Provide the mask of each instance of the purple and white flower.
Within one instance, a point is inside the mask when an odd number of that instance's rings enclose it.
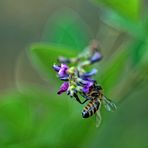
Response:
[[[61,66],[55,65],[54,63],[53,68],[57,73],[58,71],[58,74],[60,78],[64,78],[68,76],[68,71],[67,73],[68,69],[68,66],[65,64],[61,64]]]

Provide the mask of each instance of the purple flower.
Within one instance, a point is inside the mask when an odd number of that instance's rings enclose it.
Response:
[[[87,81],[95,83],[97,81],[93,79],[94,78],[86,77],[81,78],[86,81]]]
[[[82,91],[85,93],[89,93],[90,90],[94,83],[90,81],[84,81],[86,82],[82,84],[84,84]]]
[[[59,77],[62,78],[63,78],[68,76],[67,69],[68,71],[68,66],[65,64],[61,64],[61,66],[55,65],[54,63],[53,68],[56,72],[58,72]]]
[[[95,69],[91,69],[93,70],[89,72],[83,74],[82,77],[90,77],[96,74],[97,73],[97,69],[93,68]]]
[[[67,70],[68,70],[68,66],[65,64],[61,64],[61,67],[58,73],[58,74],[60,77],[64,77],[68,75]]]
[[[69,84],[68,82],[64,82],[61,86],[58,92],[56,93],[59,95],[68,90]]]
[[[60,77],[60,80],[64,81],[68,81],[69,80],[69,76],[68,75],[64,77]]]
[[[57,65],[56,66],[54,63],[53,68],[56,72],[60,72],[59,71],[61,67]]]
[[[98,52],[95,52],[90,59],[91,63],[94,63],[101,60],[102,59],[102,55]]]

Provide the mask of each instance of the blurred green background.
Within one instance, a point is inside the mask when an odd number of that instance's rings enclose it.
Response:
[[[148,106],[147,108],[148,100],[148,12],[147,10],[148,4],[147,0],[111,0],[60,0],[0,0],[0,43],[1,47],[0,62],[1,69],[0,74],[0,148],[63,148],[69,147],[76,148],[95,148],[99,147],[104,148],[148,148]],[[118,110],[113,113],[107,112],[102,106],[101,113],[103,121],[99,128],[95,128],[95,116],[86,120],[82,119],[81,114],[82,106],[75,101],[64,94],[60,96],[56,94],[61,82],[57,80],[56,75],[51,67],[59,55],[70,57],[76,56],[79,53],[87,46],[92,39],[97,39],[100,43],[102,48],[103,60],[94,66],[100,71],[95,77],[99,83],[103,86],[105,94],[113,100],[117,104]]]

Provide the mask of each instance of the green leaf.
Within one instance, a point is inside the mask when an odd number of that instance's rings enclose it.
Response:
[[[27,103],[27,100],[23,100],[28,97],[16,91],[10,91],[12,92],[7,92],[7,95],[0,96],[1,99],[0,104],[0,113],[1,111],[0,118],[0,130],[3,131],[0,135],[0,145],[11,143],[19,141],[26,140],[30,134],[30,133],[32,129],[32,117],[31,119],[32,114],[30,111],[30,109]]]
[[[62,147],[70,147],[72,143],[73,147],[77,147],[84,143],[87,137],[89,137],[89,133],[92,133],[95,128],[95,118],[90,119],[86,120],[82,120],[81,113],[82,106],[73,100],[65,97],[65,95],[58,97],[56,93],[51,91],[47,92],[40,88],[28,87],[30,88],[24,88],[21,93],[16,90],[7,92],[6,94],[0,97],[0,113],[1,111],[0,118],[0,148],[4,145],[11,147],[17,145],[17,147]],[[88,134],[84,134],[85,131]],[[83,139],[80,138],[83,137]]]
[[[110,8],[118,13],[123,16],[133,20],[137,20],[139,16],[139,8],[140,4],[139,0],[123,0],[125,1],[121,0],[95,0],[98,4],[102,4],[107,7]]]
[[[148,68],[148,49],[147,51],[148,47],[148,44],[144,46],[146,47],[145,50],[145,51],[140,62],[140,65],[143,66],[147,66]]]
[[[88,26],[86,24],[80,17],[76,12],[70,9],[63,9],[65,10],[60,10],[55,13],[52,17],[50,17],[49,21],[46,26],[45,29],[43,36],[43,41],[45,41],[61,45],[67,46],[71,48],[78,49],[83,49],[88,43],[92,38],[91,37]]]
[[[105,92],[106,92],[118,83],[121,79],[125,71],[125,69],[128,64],[127,65],[128,61],[128,58],[129,50],[120,50],[118,51],[108,60],[100,71],[100,73],[97,78],[99,81],[103,86],[106,90]]]
[[[144,55],[146,55],[147,49],[147,44],[145,40],[135,40],[132,45],[131,47],[132,51],[131,49],[131,55],[132,65],[133,67],[138,65],[141,61],[142,60]]]
[[[124,17],[120,15],[119,14],[112,11],[106,11],[108,10],[104,11],[103,12],[101,16],[102,21],[106,23],[108,25],[120,31],[120,30],[124,32],[126,32],[130,35],[135,37],[136,38],[141,40],[145,38],[147,35],[146,31],[145,30],[146,27],[144,27],[145,22],[141,21],[134,21]]]
[[[133,67],[134,65],[136,69],[139,70],[139,75],[141,79],[141,81],[146,81],[147,78],[148,80],[148,49],[147,51],[148,47],[148,41],[146,41],[140,46],[142,47],[136,50],[136,48],[134,52],[133,50],[133,60],[134,64]]]
[[[57,58],[60,56],[71,57],[76,56],[78,53],[78,51],[73,49],[71,49],[67,47],[59,46],[52,44],[47,44],[37,43],[39,44],[34,44],[30,47],[29,54],[30,57],[32,61],[36,68],[42,72],[46,77],[47,75],[47,77],[52,79],[56,77],[56,74],[52,67],[54,63],[58,62],[57,61]]]

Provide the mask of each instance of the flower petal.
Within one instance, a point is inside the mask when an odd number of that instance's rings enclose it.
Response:
[[[97,81],[89,77],[83,77],[83,80],[95,83]]]
[[[82,91],[85,93],[89,93],[89,88],[87,87],[83,87]]]
[[[65,64],[61,64],[61,68],[62,68],[67,70],[68,68],[69,67]]]
[[[95,69],[91,69],[93,70],[89,72],[83,74],[82,77],[90,77],[96,74],[97,73],[97,69],[93,68]]]
[[[58,93],[59,95],[68,90],[69,84],[68,82],[64,82],[61,86],[58,92],[57,91],[57,95]]]
[[[61,67],[58,73],[59,76],[62,77],[66,77],[68,75],[67,70],[68,70],[68,66],[65,64],[61,64]]]
[[[85,81],[87,82],[85,83],[83,89],[81,90],[85,93],[89,93],[90,89],[93,85],[94,83],[89,81]]]
[[[69,80],[69,76],[68,75],[64,77],[60,77],[60,80],[64,81],[68,81]]]
[[[94,63],[101,60],[102,59],[102,55],[98,52],[95,52],[91,58],[90,59],[91,63]]]
[[[59,71],[61,67],[55,64],[54,63],[53,68],[56,72],[60,72]]]

